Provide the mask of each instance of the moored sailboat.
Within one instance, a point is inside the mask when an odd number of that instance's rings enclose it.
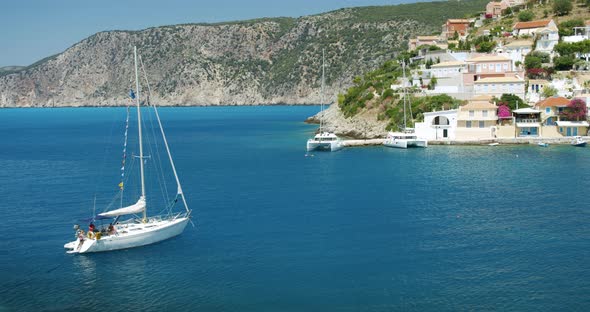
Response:
[[[383,144],[384,145],[389,147],[406,149],[410,147],[422,147],[424,148],[428,146],[428,143],[426,139],[422,139],[417,137],[413,128],[407,128],[406,121],[406,93],[405,86],[403,86],[403,93],[402,93],[404,117],[402,131],[400,132],[388,132],[387,136]],[[405,63],[402,63],[402,68],[403,72],[404,82],[405,84]],[[410,118],[412,114],[410,110]]]
[[[307,151],[312,151],[316,150],[325,151],[335,151],[339,150],[343,147],[343,143],[340,138],[339,139],[335,133],[323,130],[323,121],[324,117],[322,113],[319,118],[320,118],[320,124],[318,133],[312,138],[308,139],[306,147],[307,147]],[[324,96],[325,74],[325,59],[324,52],[322,49],[322,70],[321,93],[321,113],[325,112],[324,111]]]
[[[141,93],[139,82],[137,48],[134,49],[136,92],[130,91],[130,97],[136,101],[138,128],[139,156],[141,193],[138,200],[134,204],[94,215],[90,220],[90,226],[87,234],[76,225],[76,240],[65,244],[64,247],[69,250],[68,253],[86,253],[116,250],[142,246],[162,241],[181,234],[190,220],[191,212],[187,204],[167,141],[156,106],[152,107],[160,132],[176,184],[177,190],[175,198],[164,208],[169,211],[166,215],[148,216],[147,211],[150,203],[146,194],[144,164],[149,157],[144,156],[142,136],[142,118],[140,98]],[[100,220],[111,220],[108,227],[95,227],[93,223]],[[173,212],[172,207],[180,200],[184,206],[184,211]],[[128,122],[125,132],[124,156],[126,151]],[[122,196],[124,185],[123,181],[119,184],[120,194]],[[121,170],[125,169],[125,156]],[[125,216],[130,218],[122,220]]]

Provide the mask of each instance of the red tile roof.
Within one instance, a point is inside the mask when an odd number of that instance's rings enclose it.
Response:
[[[551,18],[547,20],[541,20],[526,22],[519,22],[515,24],[513,28],[516,29],[526,29],[535,28],[546,27],[551,22]]]
[[[564,97],[550,97],[548,98],[543,100],[535,104],[536,107],[554,107],[567,106],[570,102],[570,100]]]

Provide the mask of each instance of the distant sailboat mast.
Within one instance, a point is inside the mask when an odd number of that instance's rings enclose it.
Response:
[[[322,49],[322,70],[321,91],[320,98],[321,104],[321,108],[322,114],[320,117],[320,123],[319,132],[321,135],[322,131],[324,112],[324,97],[325,77],[325,49]]]
[[[134,47],[135,70],[136,82],[136,87],[137,95],[136,99],[138,120],[139,147],[140,170],[141,182],[142,197],[145,201],[146,194],[145,190],[144,171],[144,166],[142,136],[141,112],[140,105],[140,94],[139,79],[138,70],[137,49],[135,45]],[[143,220],[145,221],[147,218],[147,205],[144,206],[143,213]]]
[[[403,78],[402,83],[403,93],[402,98],[403,96],[403,104],[404,118],[404,122],[403,124],[404,128],[403,130],[405,131],[407,126],[406,123],[406,89],[405,82],[406,84],[405,65],[405,61],[402,61],[402,66]]]

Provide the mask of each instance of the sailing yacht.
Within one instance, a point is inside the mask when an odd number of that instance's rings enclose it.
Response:
[[[136,100],[137,111],[139,146],[139,156],[141,191],[139,198],[134,204],[94,215],[90,221],[95,222],[101,220],[111,220],[109,227],[95,227],[92,222],[88,234],[84,233],[78,226],[74,226],[76,239],[64,245],[68,253],[80,254],[124,249],[142,246],[166,240],[182,233],[189,221],[191,213],[186,201],[159,116],[156,106],[151,107],[154,113],[175,180],[177,189],[176,197],[163,210],[168,210],[168,214],[157,216],[147,216],[147,209],[151,205],[146,194],[144,164],[149,157],[145,157],[143,152],[142,131],[142,116],[140,104],[140,95],[137,48],[134,47],[136,94],[130,91],[130,97]],[[129,108],[125,133],[125,138],[123,164],[121,177],[124,177],[125,157],[127,142],[127,133],[129,118]],[[173,212],[172,208],[180,199],[184,206],[184,211],[178,212]],[[121,197],[124,187],[123,181],[119,184],[120,190]]]
[[[318,133],[312,138],[308,139],[307,144],[307,152],[316,150],[325,151],[335,151],[340,150],[343,146],[343,142],[332,132],[328,131],[324,131],[323,126],[323,113],[320,117],[320,125]],[[322,50],[322,74],[321,97],[321,112],[325,111],[324,110],[324,96],[325,74],[325,59],[324,50]]]
[[[404,121],[402,131],[398,132],[388,132],[387,136],[383,144],[384,145],[389,147],[406,149],[412,147],[420,147],[424,148],[428,146],[428,143],[426,139],[422,139],[417,137],[413,128],[406,128],[406,108],[407,104],[406,97],[406,89],[405,85],[406,81],[405,70],[405,62],[402,62],[402,68],[404,80],[403,85],[404,83],[402,97],[403,101]],[[410,116],[412,119],[411,107],[410,105]]]

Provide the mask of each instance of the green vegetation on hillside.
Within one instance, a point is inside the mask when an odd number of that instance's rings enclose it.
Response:
[[[353,82],[353,86],[349,88],[345,94],[339,94],[338,99],[338,104],[341,110],[346,117],[352,117],[364,109],[378,110],[378,115],[380,120],[389,120],[387,130],[400,130],[404,125],[403,99],[401,91],[395,91],[389,87],[393,84],[399,84],[402,73],[402,69],[397,61],[391,60],[386,62],[376,70],[366,73],[365,75],[354,78]],[[407,127],[413,127],[415,121],[423,120],[423,113],[436,110],[457,108],[462,101],[453,98],[447,95],[425,96],[418,97],[410,94],[418,90],[414,88],[410,88],[406,99],[407,109],[406,113],[407,117],[406,124]],[[409,115],[411,110],[413,117]]]

